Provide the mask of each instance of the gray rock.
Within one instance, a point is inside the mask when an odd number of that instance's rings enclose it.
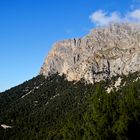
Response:
[[[61,41],[55,44],[52,50],[47,57],[39,73],[47,77],[50,75],[58,72],[60,75],[65,74],[69,81],[77,81],[81,79],[81,78],[85,79],[88,83],[92,83],[100,81],[118,74],[126,74],[140,70],[140,24],[122,23],[124,24],[110,24],[109,26],[97,28],[92,31],[86,36],[82,38],[77,39],[73,39]]]

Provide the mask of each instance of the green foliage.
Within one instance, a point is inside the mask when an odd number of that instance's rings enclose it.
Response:
[[[118,76],[110,80],[100,82],[93,85],[85,85],[83,81],[80,81],[76,83],[65,80],[65,76],[58,76],[57,74],[53,75],[47,79],[41,76],[37,77],[1,94],[0,95],[0,124],[7,124],[13,126],[12,129],[5,130],[0,127],[0,137],[4,140],[127,140],[140,139],[140,85],[140,80],[133,82],[138,77],[139,73],[135,73],[127,76],[121,76],[123,79],[123,84],[125,81],[125,86],[121,87],[118,91],[111,92],[109,95],[106,91],[106,88],[118,78]],[[28,87],[28,92],[32,91],[29,95],[22,98],[22,96],[27,94],[26,88]]]

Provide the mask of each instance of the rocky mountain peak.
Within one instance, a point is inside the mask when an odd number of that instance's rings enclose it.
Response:
[[[65,74],[69,81],[75,80],[76,81],[80,80],[81,78],[85,79],[89,83],[93,83],[113,76],[119,74],[126,74],[140,70],[140,24],[121,23],[123,24],[110,24],[109,26],[97,28],[91,31],[89,34],[82,38],[65,40],[55,43],[51,51],[47,57],[39,73],[47,77],[48,76],[55,73],[59,73],[60,75]]]

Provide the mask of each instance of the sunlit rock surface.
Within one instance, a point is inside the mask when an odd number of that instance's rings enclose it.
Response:
[[[126,23],[124,24],[110,24],[109,26],[97,28],[91,31],[89,34],[82,38],[76,39],[71,39],[62,41],[55,43],[51,51],[47,57],[39,73],[47,77],[48,76],[55,73],[64,74],[66,75],[68,80],[70,81],[74,80],[77,81],[81,79],[85,79],[89,83],[93,83],[105,79],[114,75],[121,74],[127,74],[130,72],[140,71],[140,24],[132,24]]]

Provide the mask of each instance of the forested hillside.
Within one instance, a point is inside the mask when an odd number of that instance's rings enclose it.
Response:
[[[140,72],[136,72],[127,76],[116,76],[104,81],[94,84],[85,84],[85,81],[81,79],[81,81],[77,82],[68,82],[63,74],[63,77],[56,74],[51,76],[46,79],[42,76],[38,76],[16,87],[4,92],[0,94],[0,125],[4,124],[12,127],[8,129],[0,128],[0,139],[5,140],[135,140],[140,139],[140,79],[137,77],[140,77]],[[121,78],[121,84],[117,87],[113,86],[119,77]],[[108,93],[107,91],[108,87],[111,87],[112,91]]]

